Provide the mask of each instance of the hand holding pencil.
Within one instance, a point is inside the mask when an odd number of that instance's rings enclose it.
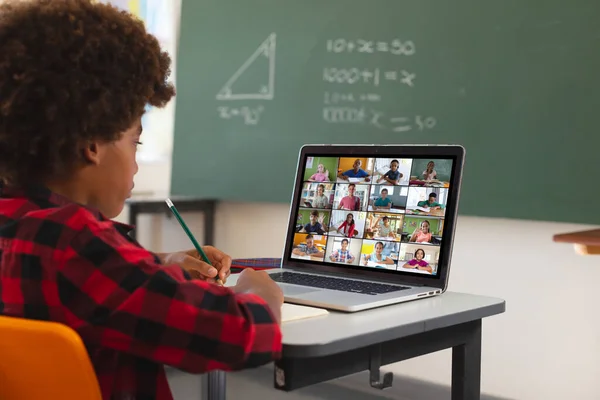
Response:
[[[207,264],[199,254],[197,250],[193,249],[186,251],[163,254],[158,254],[163,264],[167,265],[174,264],[178,265],[189,273],[193,279],[198,279],[207,280],[221,285],[225,283],[231,272],[231,257],[219,250],[211,246],[203,246],[203,250],[211,262]]]
[[[223,285],[230,274],[231,262],[231,258],[223,252],[211,246],[207,246],[201,247],[189,229],[170,199],[165,199],[166,203],[173,214],[176,218],[195,248],[186,252],[176,253],[172,253],[164,256],[163,262],[177,264],[188,271],[194,279],[214,279],[217,284]]]

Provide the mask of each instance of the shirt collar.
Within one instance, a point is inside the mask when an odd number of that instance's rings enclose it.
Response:
[[[37,185],[32,185],[24,187],[19,187],[9,186],[5,184],[0,179],[0,198],[15,198],[24,197],[35,203],[42,209],[59,207],[76,204],[88,210],[94,217],[100,221],[110,221],[121,231],[129,232],[135,227],[115,221],[106,218],[98,209],[92,207],[74,202],[68,198],[52,191],[45,186]]]

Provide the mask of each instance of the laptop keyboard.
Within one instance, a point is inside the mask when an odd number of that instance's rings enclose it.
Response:
[[[375,295],[389,293],[409,289],[409,287],[369,282],[347,279],[343,279],[321,276],[304,274],[289,272],[277,272],[269,275],[273,280],[280,283],[285,283],[311,287],[371,295]]]

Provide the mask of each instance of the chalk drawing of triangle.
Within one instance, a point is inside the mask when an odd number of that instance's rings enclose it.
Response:
[[[216,100],[273,100],[275,91],[275,63],[276,41],[276,34],[272,33],[256,50],[228,80],[216,96]]]

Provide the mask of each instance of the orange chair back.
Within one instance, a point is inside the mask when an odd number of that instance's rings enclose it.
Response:
[[[45,400],[49,399],[70,400],[101,400],[101,395],[97,379],[85,347],[80,337],[75,331],[63,324],[9,317],[0,316],[0,400]]]

